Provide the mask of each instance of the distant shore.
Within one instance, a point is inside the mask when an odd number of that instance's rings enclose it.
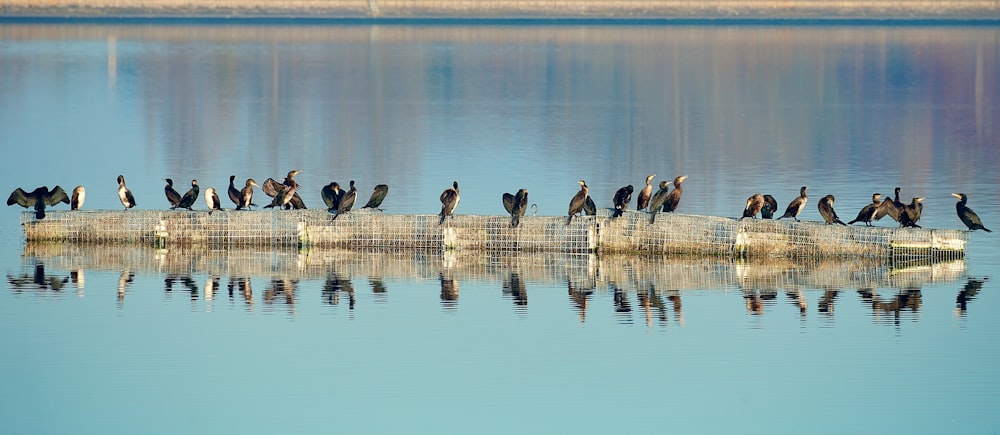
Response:
[[[954,1],[904,0],[657,0],[323,0],[295,0],[279,1],[257,0],[0,0],[0,17],[11,18],[258,18],[364,19],[369,20],[446,19],[572,19],[629,20],[761,20],[768,19],[807,20],[979,20],[1000,21],[1000,0],[958,0]]]

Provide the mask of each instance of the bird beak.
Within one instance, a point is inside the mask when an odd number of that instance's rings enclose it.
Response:
[[[961,199],[961,196],[959,194],[955,193],[951,193],[950,195],[959,199]]]

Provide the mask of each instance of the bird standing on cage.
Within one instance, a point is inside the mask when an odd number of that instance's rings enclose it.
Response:
[[[335,219],[342,214],[346,213],[352,209],[356,201],[357,191],[354,180],[350,180],[349,184],[350,188],[347,192],[341,191],[339,195],[336,213],[333,219]]]
[[[54,206],[61,202],[69,204],[70,200],[63,189],[57,185],[51,191],[45,186],[39,187],[30,192],[26,192],[19,187],[12,192],[7,201],[7,206],[17,204],[25,208],[33,207],[35,211],[35,217],[40,220],[45,218],[45,205]]]
[[[656,174],[651,174],[646,177],[645,181],[645,185],[640,191],[637,197],[637,201],[636,210],[640,211],[647,207],[653,192],[651,182],[654,178]]]
[[[654,223],[656,214],[661,210],[663,204],[666,200],[669,193],[669,182],[665,181],[661,181],[659,184],[659,188],[657,192],[652,195],[648,205],[648,209],[651,215],[650,224]]]
[[[165,178],[166,184],[164,188],[166,198],[170,204],[170,209],[173,210],[177,208],[180,204],[182,200],[182,196],[174,189],[173,184],[173,180],[169,178]]]
[[[257,205],[252,203],[253,195],[254,191],[253,188],[258,185],[254,179],[251,178],[247,179],[244,187],[240,191],[240,201],[236,209],[237,210],[245,209],[250,210],[252,205]]]
[[[778,205],[776,200],[773,196],[769,194],[765,194],[763,197],[763,204],[760,211],[762,219],[773,219],[774,212],[778,210]]]
[[[241,192],[235,187],[234,183],[236,176],[232,174],[229,179],[229,185],[227,191],[228,195],[230,199],[234,204],[237,209],[239,209],[241,202]]]
[[[902,227],[910,227],[921,228],[921,226],[915,223],[920,219],[922,213],[924,197],[914,197],[910,204],[904,205],[899,217],[899,221]]]
[[[119,175],[117,179],[119,186],[117,190],[118,196],[122,204],[125,208],[125,211],[136,206],[136,202],[132,193],[127,187],[123,175]]]
[[[856,218],[848,222],[848,225],[852,225],[857,222],[862,222],[866,224],[866,226],[872,226],[871,223],[875,216],[881,203],[881,193],[874,193],[872,197],[872,202],[863,207],[859,212]]]
[[[178,202],[177,208],[185,208],[189,210],[193,210],[193,206],[199,196],[200,190],[197,180],[196,179],[191,181],[191,187],[184,195],[179,203]]]
[[[453,219],[453,214],[460,200],[459,186],[457,181],[453,181],[452,187],[445,189],[439,197],[442,207],[439,214],[440,216],[439,225],[443,224],[446,217],[451,216]]]
[[[589,196],[589,188],[584,180],[578,180],[578,184],[580,185],[580,189],[573,197],[570,202],[568,209],[568,217],[566,225],[569,225],[575,215],[581,213],[586,206],[587,199]]]
[[[760,193],[756,193],[750,197],[746,200],[745,207],[741,219],[750,217],[748,218],[756,219],[756,215],[760,212],[764,204],[764,198]]]
[[[338,182],[331,182],[321,188],[321,197],[329,212],[336,212],[339,206],[339,202],[341,190]]]
[[[211,215],[213,211],[221,210],[221,201],[216,191],[213,187],[207,187],[205,194],[205,202],[209,209],[209,215]]]
[[[85,201],[86,194],[84,186],[80,185],[75,187],[72,192],[70,202],[71,206],[71,210],[81,210]]]
[[[818,203],[818,211],[828,225],[835,223],[846,226],[847,224],[840,220],[834,209],[834,205],[835,199],[833,195],[827,195],[822,197]]]
[[[614,210],[612,217],[620,217],[627,208],[629,203],[631,200],[631,196],[634,190],[633,185],[627,185],[617,190],[613,198]]]
[[[953,193],[950,195],[960,199],[956,204],[956,212],[961,221],[967,226],[970,231],[981,229],[987,232],[993,232],[984,226],[980,218],[971,208],[967,207],[968,196],[963,193]]]
[[[370,197],[368,201],[362,208],[370,208],[375,209],[381,211],[380,206],[383,201],[387,195],[388,191],[388,184],[379,184],[374,187]]]
[[[673,181],[673,185],[674,187],[667,196],[663,204],[662,209],[663,212],[674,212],[679,204],[683,191],[682,184],[688,177],[686,174],[681,176],[677,176]]]
[[[295,191],[291,198],[287,201],[283,207],[287,209],[293,208],[298,209],[307,209],[297,191],[299,186],[294,179],[301,171],[297,170],[293,170],[288,172],[282,183],[279,183],[272,178],[268,178],[261,186],[263,192],[270,197],[274,198],[289,188],[295,187]],[[272,201],[272,208],[275,201]],[[279,199],[277,202],[281,202]],[[271,208],[266,206],[265,208]]]
[[[800,189],[800,196],[792,200],[787,207],[784,213],[778,220],[785,218],[792,218],[796,221],[799,221],[798,217],[804,208],[808,200],[808,197],[806,191],[808,186],[802,186]]]
[[[511,216],[511,227],[516,228],[519,224],[521,216],[523,217],[528,207],[528,189],[519,189],[515,194],[505,193],[502,196],[502,202],[505,209]]]

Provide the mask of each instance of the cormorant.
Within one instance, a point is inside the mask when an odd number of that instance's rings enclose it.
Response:
[[[209,187],[206,189],[205,202],[209,209],[209,215],[216,210],[221,210],[221,201],[216,191],[213,187]]]
[[[922,206],[923,197],[914,197],[911,203],[903,206],[903,210],[901,211],[899,220],[902,227],[912,227],[921,228],[916,223],[921,217],[923,205]]]
[[[234,185],[235,175],[231,175],[229,179],[228,194],[230,199],[238,209],[241,205],[241,193]]]
[[[981,229],[987,232],[993,232],[985,227],[979,217],[971,208],[967,207],[967,195],[963,193],[952,193],[951,195],[959,199],[959,202],[956,203],[956,211],[961,221],[968,227],[970,231]]]
[[[618,189],[613,199],[614,207],[615,210],[612,217],[620,217],[627,208],[631,198],[634,189],[632,185],[628,185],[619,189]]]
[[[77,186],[72,190],[70,205],[71,203],[71,210],[80,210],[85,202],[85,195],[86,195],[84,186]]]
[[[341,190],[338,182],[332,182],[321,189],[321,196],[329,212],[336,212],[339,205],[339,201]]]
[[[861,209],[856,218],[847,224],[852,225],[857,222],[864,222],[867,226],[871,226],[871,222],[875,217],[877,211],[881,204],[880,197],[881,199],[881,193],[874,193],[872,197],[872,202]]]
[[[278,207],[279,209],[283,208],[287,208],[297,194],[298,187],[297,183],[295,186],[291,186],[279,185],[281,186],[269,205],[268,205],[263,208],[269,208]]]
[[[299,209],[306,209],[304,203],[297,192],[298,184],[294,179],[301,171],[297,170],[290,170],[281,184],[272,178],[268,178],[261,187],[263,192],[270,197],[274,198],[284,191],[283,187],[295,187],[296,190],[290,199],[284,203],[283,207],[286,209],[292,208]],[[275,202],[272,199],[272,207]],[[279,200],[278,202],[283,202]]]
[[[45,205],[54,206],[61,202],[69,204],[70,200],[63,189],[59,186],[55,186],[50,192],[46,185],[35,189],[31,192],[26,192],[20,188],[17,188],[12,192],[7,201],[8,206],[15,204],[15,203],[25,208],[33,207],[35,211],[35,215],[36,219],[44,219],[45,215]]]
[[[771,194],[766,194],[762,196],[764,201],[761,211],[761,217],[764,219],[773,219],[774,212],[778,210],[778,205],[776,200]]]
[[[652,193],[652,187],[651,182],[655,175],[656,174],[651,174],[646,177],[645,185],[639,193],[637,200],[637,211],[642,210],[648,206]]]
[[[363,208],[371,208],[378,209],[381,204],[386,196],[388,191],[388,186],[385,184],[380,184],[375,186],[369,200],[368,201]]]
[[[119,186],[117,191],[120,200],[126,210],[134,207],[136,204],[134,197],[131,191],[127,188],[124,177],[120,174],[117,179]]]
[[[584,204],[583,211],[586,215],[592,215],[590,216],[596,215],[597,207],[591,196],[587,195],[586,199]]]
[[[877,209],[873,219],[877,221],[888,214],[894,221],[899,222],[901,213],[902,213],[904,206],[899,200],[900,187],[896,187],[894,190],[894,198],[885,198]]]
[[[835,223],[846,226],[847,224],[840,220],[833,208],[835,200],[834,196],[828,194],[820,199],[818,203],[818,209],[820,214],[828,225]]]
[[[240,192],[240,202],[237,208],[239,210],[245,208],[250,210],[252,205],[256,205],[252,203],[253,191],[253,187],[258,186],[254,179],[250,178],[246,180],[245,186]]]
[[[528,190],[522,188],[516,193],[512,211],[512,227],[518,227],[520,219],[525,213],[528,207]]]
[[[589,189],[584,180],[579,180],[578,183],[581,187],[571,200],[568,209],[568,217],[566,225],[570,224],[573,217],[584,209],[589,192]]]
[[[341,214],[350,211],[354,205],[356,200],[357,190],[355,186],[355,180],[350,180],[350,189],[346,193],[342,191],[339,196],[337,212],[333,219],[336,219]]]
[[[444,220],[448,215],[453,217],[453,213],[460,201],[459,188],[457,181],[453,181],[452,187],[445,189],[440,196],[440,201],[442,205],[440,216],[439,225],[443,224]]]
[[[502,196],[502,202],[503,206],[507,213],[513,215],[513,211],[514,205],[516,198],[515,194],[505,193]]]
[[[779,220],[783,218],[792,218],[797,221],[799,220],[797,216],[801,213],[807,203],[808,197],[806,193],[807,186],[802,186],[800,189],[800,196],[792,200],[781,217],[778,218]]]
[[[762,208],[764,204],[764,197],[760,193],[756,193],[750,197],[746,200],[746,204],[741,219],[749,217],[750,218],[756,219],[756,215],[761,212]]]
[[[670,191],[663,205],[663,212],[674,212],[681,198],[683,191],[681,183],[687,179],[688,175],[683,175],[674,178],[673,183],[674,189]]]
[[[197,199],[199,195],[200,189],[197,180],[191,180],[191,188],[185,193],[180,202],[177,206],[179,208],[185,208],[189,210],[193,210],[192,207]]]
[[[181,195],[173,188],[173,182],[171,178],[166,178],[165,180],[167,184],[164,188],[166,198],[170,204],[170,209],[172,210],[176,209],[179,205],[182,199]]]
[[[669,193],[669,182],[665,181],[661,181],[659,184],[659,189],[651,198],[648,205],[648,209],[651,214],[650,222],[651,224],[655,222],[655,216],[661,209],[663,204],[666,200]]]

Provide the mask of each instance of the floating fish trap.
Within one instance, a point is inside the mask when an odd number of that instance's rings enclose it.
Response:
[[[718,256],[737,257],[887,257],[955,259],[963,257],[968,232],[957,230],[826,225],[821,223],[730,218],[659,213],[652,223],[648,213],[632,211],[613,219],[607,210],[600,210],[596,216],[575,217],[568,225],[565,217],[522,217],[518,227],[511,227],[510,217],[465,215],[450,217],[440,224],[438,215],[387,214],[363,208],[337,217],[323,210],[261,211],[162,211],[140,210],[116,211],[51,211],[44,220],[36,220],[31,212],[22,213],[21,220],[27,240],[106,244],[143,244],[161,247],[180,245],[274,247],[285,246],[360,249],[421,249],[467,251],[532,252]]]

